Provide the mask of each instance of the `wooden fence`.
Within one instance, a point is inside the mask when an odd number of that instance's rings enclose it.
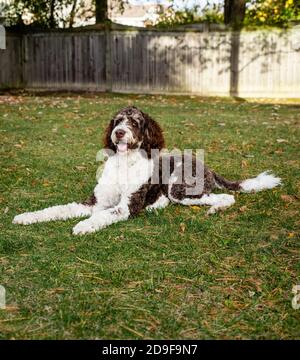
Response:
[[[56,32],[35,33],[23,35],[7,34],[7,50],[0,50],[0,88],[22,88],[38,90],[76,90],[142,93],[167,93],[254,97],[300,97],[300,28],[287,31],[223,32],[204,32],[188,31],[184,32],[130,31],[114,30],[110,31]]]

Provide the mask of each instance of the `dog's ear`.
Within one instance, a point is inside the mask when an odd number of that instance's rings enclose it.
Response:
[[[162,130],[158,123],[154,120],[147,114],[143,112],[141,112],[144,118],[144,137],[143,142],[141,145],[141,149],[145,150],[149,159],[151,156],[151,149],[157,149],[162,150],[165,146],[165,144]]]
[[[112,119],[106,129],[104,133],[103,144],[104,142],[104,148],[107,149],[113,150],[115,153],[116,149],[116,148],[111,139],[111,134],[113,130],[114,126],[114,119]]]

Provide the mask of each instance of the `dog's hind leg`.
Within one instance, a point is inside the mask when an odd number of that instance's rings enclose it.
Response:
[[[13,220],[13,224],[21,224],[26,225],[41,222],[46,222],[56,220],[64,220],[72,218],[83,217],[91,216],[93,207],[86,205],[73,202],[65,205],[59,205],[46,208],[42,210],[32,212],[28,212],[15,216]]]
[[[205,194],[198,198],[185,198],[180,200],[173,197],[172,197],[171,201],[184,205],[209,205],[211,206],[208,211],[207,213],[209,214],[213,214],[215,213],[219,210],[229,207],[235,203],[235,200],[233,195],[225,194]]]

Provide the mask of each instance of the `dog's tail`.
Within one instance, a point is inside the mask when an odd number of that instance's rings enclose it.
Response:
[[[248,179],[241,181],[230,181],[215,173],[214,174],[215,181],[217,187],[224,188],[229,190],[245,192],[247,193],[254,192],[258,192],[267,189],[271,189],[281,184],[281,180],[279,177],[275,177],[273,174],[268,171],[266,171],[253,178]]]

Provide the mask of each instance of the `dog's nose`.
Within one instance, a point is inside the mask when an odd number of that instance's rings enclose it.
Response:
[[[117,140],[118,139],[120,139],[124,137],[125,133],[125,131],[120,129],[121,130],[117,130],[116,133]]]

